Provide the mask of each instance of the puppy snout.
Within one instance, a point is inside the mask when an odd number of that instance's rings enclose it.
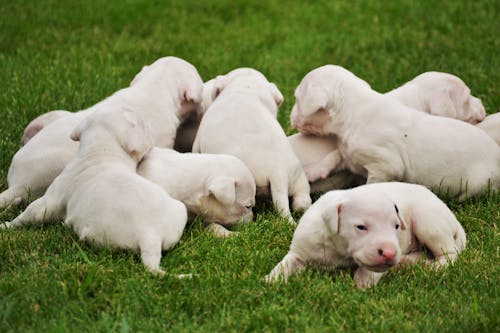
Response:
[[[393,245],[388,244],[384,244],[379,248],[378,249],[378,255],[386,262],[390,262],[394,260],[396,256],[397,252]]]

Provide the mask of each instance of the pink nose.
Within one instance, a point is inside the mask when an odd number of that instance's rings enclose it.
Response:
[[[390,261],[394,259],[396,255],[396,251],[392,245],[384,244],[378,249],[378,254],[386,261]]]

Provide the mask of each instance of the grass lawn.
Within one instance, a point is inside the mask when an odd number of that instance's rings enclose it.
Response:
[[[422,72],[435,70],[453,73],[461,77],[482,100],[489,114],[500,110],[500,2],[496,0],[459,1],[315,1],[308,5],[303,1],[149,1],[145,0],[109,1],[16,0],[0,2],[0,179],[2,191],[7,187],[6,178],[11,159],[18,148],[24,126],[37,115],[53,109],[79,110],[88,107],[126,85],[142,67],[165,55],[175,55],[194,63],[205,81],[240,66],[257,68],[278,85],[286,99],[278,117],[283,127],[290,134],[289,114],[294,101],[293,91],[303,76],[313,68],[329,63],[342,65],[369,82],[374,89],[384,92],[400,85]],[[218,239],[204,231],[199,220],[188,227],[179,245],[163,256],[161,267],[170,273],[161,279],[146,273],[137,254],[94,247],[80,242],[72,231],[55,222],[42,228],[30,227],[0,232],[0,332],[163,332],[197,331],[210,332],[232,331],[355,332],[498,332],[500,325],[500,244],[499,239],[500,195],[491,193],[460,203],[447,201],[468,234],[468,246],[454,266],[438,272],[419,266],[404,268],[387,274],[376,288],[369,290],[355,290],[349,269],[329,273],[309,270],[284,285],[266,285],[261,280],[287,252],[294,229],[266,204],[258,204],[255,223],[238,228],[240,236],[225,240]],[[19,213],[20,208],[0,212],[0,221],[10,220]],[[194,273],[193,279],[178,280],[171,275],[180,273]]]

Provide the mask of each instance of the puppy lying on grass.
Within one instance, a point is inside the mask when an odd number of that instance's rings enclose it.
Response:
[[[16,227],[26,224],[38,224],[55,219],[64,218],[64,223],[72,227],[82,240],[94,241],[97,245],[112,246],[139,251],[143,262],[147,269],[154,273],[163,273],[160,267],[161,252],[175,245],[180,239],[187,221],[187,212],[185,206],[180,202],[171,198],[161,187],[136,174],[137,164],[153,146],[154,138],[151,127],[138,113],[119,109],[107,109],[91,114],[72,131],[71,139],[81,142],[76,155],[49,187],[44,195],[30,204],[23,213],[10,222],[5,222],[4,227]]]
[[[221,154],[207,154],[179,153],[170,149],[153,148],[144,158],[138,166],[137,173],[159,185],[166,190],[169,195],[185,204],[189,212],[193,215],[202,215],[208,226],[218,237],[225,237],[230,236],[231,232],[222,226],[232,226],[237,223],[251,221],[253,217],[252,208],[255,203],[256,186],[252,174],[242,161],[233,156]]]
[[[303,270],[308,266],[317,266],[333,269],[337,267],[358,266],[353,277],[357,287],[369,287],[377,283],[390,268],[400,263],[411,264],[423,259],[431,262],[435,268],[442,267],[455,260],[457,256],[466,246],[466,234],[454,215],[442,201],[423,186],[418,185],[394,182],[365,185],[349,190],[339,190],[328,192],[318,199],[303,215],[294,233],[289,252],[265,278],[267,282],[286,281],[292,275]],[[431,261],[426,259],[422,248],[428,249],[435,258]]]
[[[279,106],[283,101],[283,97],[275,85],[271,83],[259,72],[253,69],[241,68],[233,71],[224,76],[217,77],[212,89],[214,102],[207,110],[201,121],[193,147],[193,152],[230,154],[242,160],[252,172],[257,186],[257,194],[261,191],[269,192],[269,186],[273,202],[277,210],[292,221],[288,199],[289,195],[293,197],[293,209],[303,210],[310,206],[309,184],[300,162],[293,152],[284,132],[276,118]]]
[[[439,116],[443,116],[469,122],[475,124],[483,120],[485,116],[485,111],[480,99],[471,95],[470,90],[464,82],[454,75],[438,72],[425,72],[398,88],[384,94],[407,106],[423,112]],[[336,137],[319,137],[298,133],[288,137],[294,151],[304,167],[308,179],[311,183],[311,192],[323,192],[336,188],[351,187],[360,183],[362,177],[354,175],[346,170],[336,173],[331,171],[338,166],[341,157],[338,150]],[[476,124],[493,138],[495,131],[482,123]]]
[[[66,114],[47,125],[22,147],[13,157],[7,177],[9,188],[0,194],[0,208],[4,208],[11,204],[17,204],[28,198],[28,193],[34,198],[40,197],[58,174],[63,170],[65,165],[75,156],[79,144],[70,140],[70,133],[84,118],[93,113],[112,108],[121,108],[134,112],[141,113],[152,125],[154,129],[154,145],[161,147],[173,147],[176,131],[182,119],[186,117],[198,107],[202,97],[202,81],[196,69],[189,63],[181,59],[173,57],[166,57],[157,60],[152,64],[143,68],[132,81],[130,87],[122,89],[86,110],[74,113]]]
[[[367,178],[367,183],[390,181],[394,180],[421,184],[433,189],[446,192],[461,199],[483,192],[490,186],[495,190],[500,189],[500,148],[488,135],[478,128],[464,122],[444,117],[432,116],[408,107],[388,97],[373,91],[368,84],[340,66],[327,65],[316,69],[307,74],[296,89],[296,101],[291,114],[293,126],[303,133],[323,136],[336,135],[339,141],[338,150],[343,165],[352,172]]]

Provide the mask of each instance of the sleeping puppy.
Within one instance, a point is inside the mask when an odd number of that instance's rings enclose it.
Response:
[[[470,90],[461,79],[451,74],[439,72],[427,72],[417,76],[412,80],[397,88],[384,94],[407,106],[433,115],[444,116],[470,122],[474,124],[484,119],[485,111],[480,99],[470,95]],[[336,161],[338,157],[336,138],[308,136],[299,133],[289,136],[290,143],[305,169],[308,179],[311,183],[311,192],[324,192],[329,189],[352,187],[359,183],[359,178],[348,171],[332,172],[338,165]],[[487,132],[493,138],[492,130],[488,128],[483,128],[479,123],[478,126]]]
[[[304,269],[308,266],[318,266],[332,269],[339,267],[358,266],[353,277],[357,287],[369,287],[377,283],[385,272],[399,263],[412,264],[419,260],[426,260],[437,268],[442,267],[455,260],[458,254],[466,247],[466,234],[454,215],[442,201],[423,186],[418,185],[394,182],[365,185],[349,190],[339,190],[328,192],[318,199],[303,215],[293,236],[289,252],[265,278],[267,282],[274,282],[282,279],[286,282],[291,275]],[[432,252],[433,260],[426,259],[423,247]]]
[[[255,196],[256,186],[252,174],[245,164],[234,156],[219,154],[205,154],[179,153],[170,149],[153,148],[138,166],[137,173],[164,188],[170,196],[184,203],[191,215],[202,215],[208,226],[218,237],[225,237],[230,236],[231,232],[223,227],[252,220],[252,208],[255,203]]]
[[[283,101],[283,97],[275,85],[271,83],[258,71],[248,68],[241,68],[233,71],[224,76],[217,77],[213,87],[213,104],[209,107],[201,121],[193,147],[193,152],[230,154],[237,157],[244,162],[253,174],[257,188],[257,194],[261,191],[268,192],[269,186],[273,202],[278,211],[293,221],[290,212],[288,199],[289,195],[293,197],[293,209],[305,210],[311,203],[307,178],[299,161],[293,152],[284,132],[276,118],[279,106]]]
[[[336,135],[339,141],[338,146],[343,165],[353,173],[367,178],[368,183],[381,182],[395,180],[419,184],[463,198],[468,195],[475,195],[487,189],[490,183],[495,191],[500,187],[500,149],[496,143],[479,128],[458,120],[430,115],[417,111],[372,90],[368,84],[340,66],[326,65],[312,71],[306,75],[296,90],[296,103],[293,108],[291,116],[293,126],[304,134],[327,135]]]
[[[476,125],[480,128],[484,131],[491,137],[495,140],[498,145],[500,145],[500,112],[498,113],[492,114],[487,116],[483,121]]]
[[[69,139],[70,133],[85,117],[95,112],[100,112],[104,109],[113,109],[118,108],[140,113],[151,123],[155,131],[154,145],[162,147],[173,147],[175,135],[180,122],[196,109],[201,101],[202,91],[202,81],[194,66],[181,59],[173,57],[165,57],[142,69],[132,81],[130,87],[122,89],[95,105],[85,110],[64,116],[54,121],[40,131],[24,146],[15,154],[11,163],[7,178],[9,188],[0,195],[0,208],[4,208],[11,204],[17,204],[29,197],[28,193],[34,198],[40,197],[53,180],[63,169],[75,154],[79,144]]]
[[[406,105],[415,109],[434,115],[452,118],[475,124],[481,122],[485,117],[486,113],[483,105],[480,99],[471,95],[469,87],[458,77],[447,73],[439,72],[425,72],[398,88],[384,94]]]
[[[161,252],[175,245],[180,239],[187,221],[187,212],[185,206],[180,202],[171,198],[161,187],[136,174],[137,164],[152,147],[155,141],[152,128],[139,113],[117,108],[101,110],[90,115],[73,130],[71,138],[80,142],[77,154],[48,188],[45,195],[31,203],[26,210],[11,222],[6,222],[5,227],[15,227],[29,223],[38,224],[49,220],[63,218],[65,224],[72,227],[82,240],[94,241],[97,245],[112,246],[139,251],[143,262],[147,269],[154,273],[163,273],[160,267]]]

